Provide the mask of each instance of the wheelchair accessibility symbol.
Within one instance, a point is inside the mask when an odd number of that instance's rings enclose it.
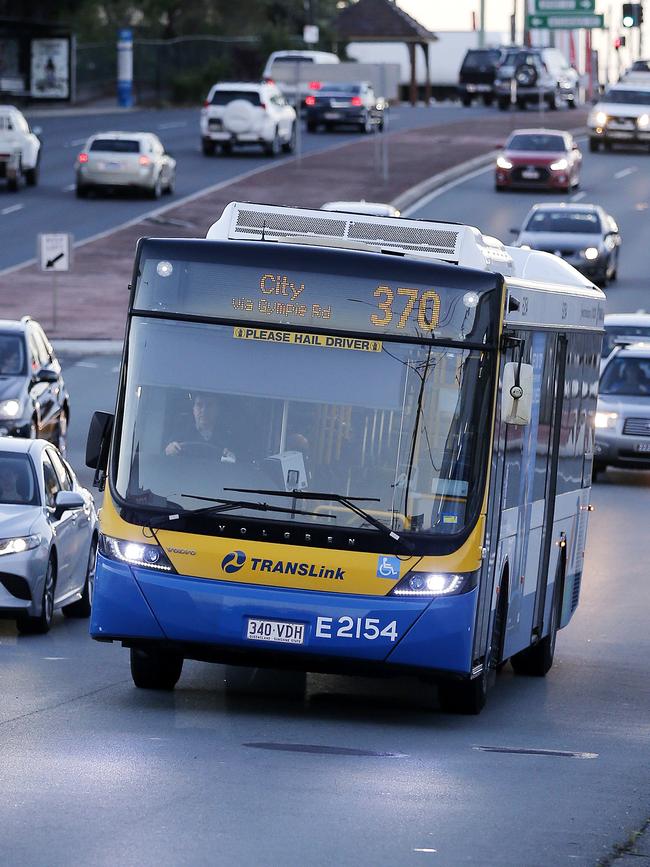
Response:
[[[391,556],[381,556],[378,558],[377,573],[377,577],[395,580],[399,578],[401,565],[399,558]]]

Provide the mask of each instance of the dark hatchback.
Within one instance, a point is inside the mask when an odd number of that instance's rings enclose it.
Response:
[[[65,455],[69,412],[69,397],[61,372],[61,368],[50,343],[40,325],[29,317],[23,317],[20,321],[0,320],[0,436],[10,436],[48,439]]]
[[[388,105],[385,99],[376,95],[371,84],[366,81],[352,84],[344,83],[320,83],[305,99],[305,107],[307,128],[308,132],[315,132],[320,125],[328,129],[341,125],[354,125],[362,132],[370,133],[376,129],[382,130]]]
[[[497,69],[501,61],[503,54],[502,50],[494,48],[486,49],[468,49],[460,68],[458,90],[459,98],[464,106],[470,106],[475,98],[481,98],[486,106],[492,104],[494,97],[494,86]]]

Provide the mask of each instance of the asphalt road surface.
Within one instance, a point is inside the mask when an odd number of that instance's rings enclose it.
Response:
[[[12,625],[0,622],[0,777],[3,794],[0,805],[4,857],[10,864],[191,865],[477,865],[481,867],[593,867],[640,828],[650,813],[650,686],[647,674],[650,644],[647,620],[650,603],[648,519],[650,512],[650,473],[607,471],[594,490],[581,602],[571,624],[559,634],[554,668],[545,680],[517,677],[508,665],[499,675],[483,714],[472,719],[436,711],[433,694],[416,680],[377,681],[310,675],[306,702],[295,705],[268,690],[233,698],[224,691],[224,667],[188,662],[174,694],[138,691],[132,686],[125,649],[91,642],[84,622],[67,621],[57,613],[52,631],[45,637],[18,637]],[[599,155],[585,158],[584,190],[610,208],[621,224],[624,242],[620,281],[609,292],[623,310],[642,306],[647,292],[647,213],[637,217],[636,205],[648,200],[646,155]],[[113,407],[118,361],[116,356],[63,357],[73,406],[70,440],[71,460],[86,481],[91,473],[81,470],[87,421],[93,409]],[[521,193],[495,197],[487,173],[434,200],[435,217],[471,221],[490,233],[517,223],[533,199]],[[639,165],[611,195],[607,188],[614,172]]]
[[[270,165],[273,161],[254,147],[236,150],[232,156],[206,158],[200,152],[199,109],[170,109],[166,110],[146,110],[96,115],[88,114],[30,118],[31,123],[42,128],[42,158],[39,185],[35,188],[22,188],[18,194],[9,193],[4,184],[0,184],[0,270],[31,259],[35,256],[37,233],[42,232],[69,232],[79,241],[145,214],[153,209],[177,200],[209,186],[235,177],[257,167]],[[74,161],[90,134],[116,129],[129,131],[144,130],[156,133],[177,161],[177,182],[175,195],[154,203],[143,195],[123,194],[77,201],[74,191]],[[477,106],[471,110],[453,104],[430,107],[398,106],[390,111],[389,130],[405,129],[467,119],[469,111],[478,118],[495,110]],[[302,152],[307,153],[360,138],[359,132],[343,129],[331,133],[301,134]]]

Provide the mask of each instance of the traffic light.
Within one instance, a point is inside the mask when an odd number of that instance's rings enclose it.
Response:
[[[617,36],[614,40],[614,47],[617,51],[621,48],[626,46],[626,37],[624,36]]]
[[[641,4],[637,2],[633,3],[623,3],[622,10],[622,21],[623,27],[629,28],[638,27],[642,24],[644,16],[643,15],[643,8]]]

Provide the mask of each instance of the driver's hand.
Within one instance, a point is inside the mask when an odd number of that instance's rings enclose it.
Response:
[[[181,453],[182,449],[181,444],[176,441],[172,441],[166,446],[165,451],[165,455],[177,455]]]

